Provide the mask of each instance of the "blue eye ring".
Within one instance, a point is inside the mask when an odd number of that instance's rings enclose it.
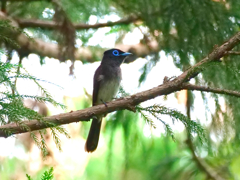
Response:
[[[119,51],[115,50],[111,53],[115,56],[119,56]]]

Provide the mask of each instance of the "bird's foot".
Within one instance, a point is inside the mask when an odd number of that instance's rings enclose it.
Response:
[[[104,107],[108,107],[106,103],[107,102],[104,102],[101,98],[101,102],[106,106]]]
[[[170,77],[170,78],[166,76],[165,75],[163,82],[164,85],[165,83],[169,82],[177,76]]]

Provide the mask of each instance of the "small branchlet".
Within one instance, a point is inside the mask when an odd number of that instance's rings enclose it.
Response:
[[[46,124],[46,127],[51,127],[52,135],[57,147],[61,150],[60,141],[58,137],[58,133],[61,133],[69,137],[68,133],[64,128],[60,127],[55,127],[58,125],[46,121],[43,116],[39,114],[33,110],[24,106],[23,100],[31,98],[32,99],[39,102],[48,102],[56,106],[63,108],[66,107],[60,103],[56,102],[48,92],[41,86],[39,82],[43,80],[35,78],[37,77],[32,76],[24,69],[20,66],[13,64],[0,62],[0,85],[3,89],[0,93],[0,124],[4,125],[12,123],[16,123],[20,128],[30,132],[31,130],[22,120],[37,120],[42,123]],[[34,81],[42,92],[43,96],[22,95],[17,91],[15,81],[16,78],[20,78],[29,80]],[[44,138],[44,134],[46,134],[46,130],[39,131],[39,136],[32,132],[30,134],[37,146],[41,149],[43,156],[45,156],[48,154],[47,150],[47,146]],[[8,129],[3,129],[6,133],[5,137],[9,137],[13,134],[13,130],[10,128]],[[19,69],[25,72],[23,73],[20,71],[20,75],[17,70]]]
[[[137,110],[142,116],[149,124],[153,124],[153,120],[146,115],[146,112],[153,117],[160,121],[164,126],[166,130],[166,133],[172,137],[174,141],[174,138],[175,140],[174,134],[171,128],[168,123],[166,123],[163,119],[162,121],[161,115],[168,115],[172,118],[173,124],[176,120],[182,122],[188,131],[189,131],[192,137],[193,134],[197,134],[199,139],[202,144],[206,139],[205,133],[203,128],[200,124],[193,120],[191,120],[186,116],[180,112],[163,106],[158,105],[154,105],[152,106],[146,107],[144,108],[139,106],[138,105]]]

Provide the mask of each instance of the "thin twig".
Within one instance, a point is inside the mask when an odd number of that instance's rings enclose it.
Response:
[[[182,83],[182,87],[183,89],[192,90],[202,91],[215,93],[220,94],[233,96],[238,97],[240,97],[240,92],[238,91],[229,90],[217,88],[208,87],[204,86],[193,85],[188,83],[184,83],[183,85]]]
[[[117,25],[125,25],[133,23],[142,19],[139,16],[135,15],[131,15],[128,17],[124,18],[117,21],[112,21],[104,23],[97,23],[92,25],[83,23],[73,23],[74,28],[77,30],[98,29],[98,28],[107,27],[111,27]],[[55,29],[59,26],[56,22],[52,21],[41,20],[33,19],[16,19],[16,20],[21,28],[26,28],[30,27],[33,28],[37,27],[38,28]]]
[[[223,178],[218,175],[214,170],[215,169],[210,168],[208,164],[202,159],[200,158],[196,155],[194,145],[192,141],[190,133],[187,128],[187,138],[186,143],[188,146],[191,152],[193,161],[194,161],[199,169],[204,173],[205,173],[208,179],[217,180],[223,180]],[[187,101],[186,105],[187,113],[188,118],[191,119],[191,108],[192,104],[189,93],[191,92],[187,92]]]
[[[224,54],[226,55],[240,55],[240,52],[238,51],[229,51]]]
[[[18,56],[20,57],[19,60],[17,71],[16,73],[17,75],[15,78],[14,85],[15,90],[16,88],[17,81],[19,74],[20,76],[20,69],[22,62],[23,58],[24,57]],[[13,89],[13,94],[15,94],[14,91]]]

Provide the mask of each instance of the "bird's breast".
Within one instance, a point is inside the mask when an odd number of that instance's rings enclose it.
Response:
[[[103,102],[101,101],[107,102],[112,101],[112,100],[116,95],[120,85],[121,77],[114,77],[116,78],[106,79],[105,79],[101,82],[98,94],[97,102],[98,100],[97,104],[101,104]]]

